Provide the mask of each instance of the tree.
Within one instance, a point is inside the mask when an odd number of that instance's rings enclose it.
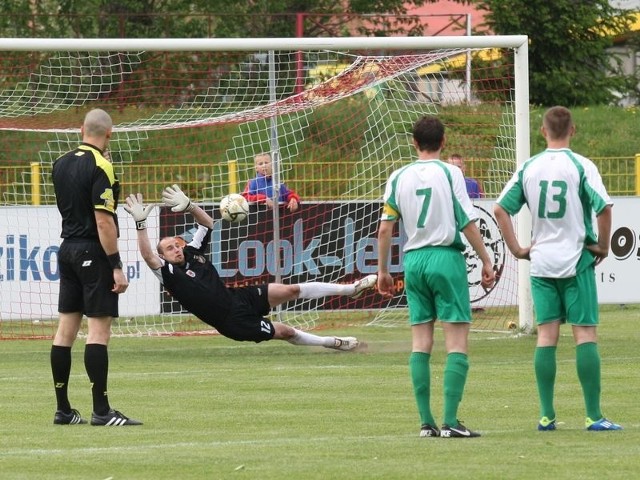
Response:
[[[340,0],[218,0],[214,2],[206,0],[4,0],[0,5],[0,34],[5,37],[66,37],[71,36],[89,38],[142,38],[273,37],[296,37],[296,19],[305,18],[304,36],[342,36],[352,34],[386,36],[398,34],[409,35],[422,35],[422,28],[419,17],[407,15],[408,8],[433,3],[438,0]]]
[[[620,62],[606,50],[613,45],[613,38],[629,31],[633,16],[630,12],[612,7],[607,0],[555,0],[551,2],[532,2],[528,0],[462,0],[458,3],[472,4],[486,12],[483,28],[497,34],[526,34],[529,39],[530,103],[548,106],[558,104],[570,106],[613,103],[619,95],[637,94],[638,77],[626,75],[622,72]]]

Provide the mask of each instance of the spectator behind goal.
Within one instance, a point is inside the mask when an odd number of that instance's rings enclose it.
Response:
[[[477,180],[475,178],[467,177],[465,171],[465,163],[463,157],[459,154],[451,154],[448,159],[448,163],[456,166],[460,168],[463,174],[465,182],[468,195],[470,199],[484,198],[484,192],[481,183]]]
[[[274,205],[273,198],[273,172],[272,159],[270,153],[261,153],[255,156],[255,167],[257,174],[255,178],[249,180],[242,194],[248,201],[264,203],[272,210]],[[294,212],[299,208],[300,198],[296,192],[288,188],[284,182],[279,185],[278,202],[284,202],[289,211]]]

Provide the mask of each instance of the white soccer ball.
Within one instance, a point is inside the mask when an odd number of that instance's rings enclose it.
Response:
[[[220,202],[220,213],[222,218],[227,221],[233,223],[237,223],[245,221],[249,213],[249,205],[246,199],[241,194],[229,194],[222,198]]]

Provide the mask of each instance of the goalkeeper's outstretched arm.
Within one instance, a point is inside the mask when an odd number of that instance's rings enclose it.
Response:
[[[149,239],[146,229],[142,230],[138,230],[137,233],[138,248],[146,264],[153,270],[156,270],[162,267],[162,262],[159,256],[154,252]]]
[[[126,199],[126,204],[124,208],[134,219],[136,224],[138,248],[147,265],[154,270],[161,268],[162,262],[160,258],[154,253],[146,228],[146,220],[148,215],[155,205],[151,204],[144,207],[142,193],[128,195]]]
[[[193,216],[195,221],[199,224],[211,229],[213,228],[213,221],[212,217],[208,214],[200,207],[194,204],[191,205],[195,206],[191,212]]]

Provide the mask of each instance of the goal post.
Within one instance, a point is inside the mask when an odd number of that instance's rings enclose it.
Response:
[[[503,331],[515,323],[525,332],[533,327],[527,263],[509,256],[493,216],[493,201],[518,164],[529,158],[528,56],[526,35],[507,36],[190,39],[0,39],[0,55],[4,73],[0,86],[0,338],[51,337],[57,317],[59,222],[51,180],[52,161],[81,142],[79,125],[90,108],[105,108],[115,121],[109,152],[122,187],[121,204],[128,193],[143,192],[146,201],[158,202],[163,187],[175,183],[214,216],[211,258],[229,287],[270,282],[295,283],[309,281],[348,283],[375,271],[376,233],[385,182],[392,171],[414,159],[410,136],[412,123],[422,114],[440,115],[447,128],[447,155],[460,152],[467,160],[467,174],[481,180],[487,197],[473,201],[480,214],[480,229],[499,269],[497,286],[487,293],[480,286],[477,259],[469,247],[465,252],[476,327]],[[206,332],[208,327],[183,310],[164,292],[137,252],[135,229],[129,216],[119,207],[120,246],[130,287],[120,300],[121,317],[113,327],[116,334],[184,334]],[[312,328],[319,322],[405,325],[407,309],[401,264],[403,235],[399,228],[394,237],[393,274],[399,294],[389,302],[372,292],[356,300],[335,298],[291,302],[274,311],[275,318],[302,328]],[[293,212],[282,201],[271,209],[260,202],[252,203],[248,221],[234,225],[221,220],[217,208],[221,196],[242,191],[255,174],[254,157],[265,152],[271,155],[274,186],[282,185],[300,195],[301,207]],[[147,222],[152,242],[170,234],[191,239],[193,218],[158,207]],[[515,222],[523,243],[530,234],[530,221],[524,211]]]

